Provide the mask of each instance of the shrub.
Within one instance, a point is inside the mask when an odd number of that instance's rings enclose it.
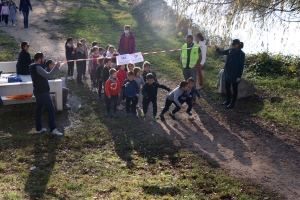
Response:
[[[299,57],[295,57],[290,55],[283,55],[279,54],[275,55],[267,52],[262,52],[264,53],[253,54],[246,57],[246,70],[251,72],[255,72],[257,75],[261,76],[278,75],[287,76],[291,76],[295,77],[300,75],[300,68]]]

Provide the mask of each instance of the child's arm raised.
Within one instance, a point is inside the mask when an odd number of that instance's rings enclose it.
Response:
[[[171,89],[168,87],[162,84],[158,84],[158,88],[161,88],[170,92]]]

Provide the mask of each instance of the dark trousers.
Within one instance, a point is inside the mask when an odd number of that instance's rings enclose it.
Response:
[[[4,105],[1,97],[0,98],[0,108]]]
[[[43,107],[45,107],[48,113],[48,123],[51,133],[55,128],[56,130],[55,117],[55,110],[51,97],[49,93],[34,93],[34,95],[36,99],[35,121],[36,123],[36,130],[39,131],[42,129],[42,115]]]
[[[84,65],[83,68],[82,75],[84,75],[85,77],[86,73],[86,65]]]
[[[143,113],[146,114],[148,109],[148,107],[151,101],[153,105],[153,116],[156,116],[157,114],[157,99],[156,97],[154,98],[143,98],[143,103],[142,101],[143,107]]]
[[[102,93],[101,95],[102,89],[103,82],[98,80],[98,95],[101,99]]]
[[[96,88],[97,84],[97,79],[96,75],[97,77],[96,70],[97,69],[93,69],[91,72],[92,81],[93,87],[94,88]]]
[[[23,13],[24,21],[24,27],[27,28],[28,28],[28,21],[29,15],[29,11],[27,12],[21,12]]]
[[[68,62],[68,77],[73,76],[74,68],[74,62]]]
[[[112,101],[113,103],[113,107],[114,111],[112,112],[116,112],[117,107],[118,95],[113,95],[115,96],[111,96],[111,98],[109,98],[107,97],[106,105],[107,107],[107,112],[110,112],[110,108]]]
[[[82,82],[83,68],[83,66],[77,65],[77,83],[78,83]]]
[[[168,99],[167,98],[165,104],[164,109],[163,109],[161,114],[165,114],[169,109],[172,104],[174,103],[175,107],[172,112],[174,114],[180,110],[181,109],[175,102]]]
[[[8,22],[8,15],[2,15],[3,19],[3,20],[7,26]]]
[[[238,95],[238,83],[231,83],[227,81],[226,82],[226,90],[227,102],[233,101],[231,102],[234,103],[235,103]],[[232,96],[231,89],[231,86],[232,84],[233,94]],[[232,100],[231,98],[232,97]]]
[[[62,88],[63,100],[63,106],[67,104],[68,100],[69,89],[64,87]]]
[[[136,104],[138,103],[138,99],[135,95],[135,97],[126,97],[126,113],[136,114]]]
[[[188,109],[185,111],[190,112],[191,112],[193,106],[192,102],[192,98],[188,98],[185,100],[179,100],[179,101],[181,104],[186,103],[188,105]]]

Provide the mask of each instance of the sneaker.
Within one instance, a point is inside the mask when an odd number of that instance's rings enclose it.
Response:
[[[117,106],[117,109],[120,111],[124,110],[123,109],[123,107],[121,106]]]
[[[50,133],[58,136],[62,136],[64,134],[60,133],[57,129],[55,129]]]
[[[154,119],[158,119],[160,118],[156,115],[157,116],[153,116]]]
[[[171,112],[168,114],[173,118],[171,119],[176,120],[175,114],[174,114]]]
[[[116,119],[118,116],[119,115],[115,112],[114,111],[113,115]]]
[[[13,24],[14,28],[16,25],[17,24]]]
[[[110,115],[110,112],[106,112],[105,115],[107,117],[111,116]]]
[[[128,113],[126,113],[125,116],[126,117],[130,116],[130,114]]]
[[[94,88],[93,87],[92,92],[97,92],[96,88]]]
[[[88,80],[88,77],[84,75],[83,76],[82,78],[86,80],[87,78]]]
[[[70,76],[69,75],[68,80],[72,80]]]
[[[42,128],[40,131],[36,131],[36,134],[39,134],[44,133],[48,130],[46,128]]]
[[[71,107],[66,105],[63,105],[63,109],[64,111],[71,110]]]
[[[163,114],[160,114],[160,117],[162,121],[165,121],[165,118]]]
[[[190,116],[192,116],[192,113],[190,111],[186,111],[186,113]]]
[[[145,117],[145,114],[143,113],[139,116],[144,117]]]
[[[71,76],[71,80],[75,80],[74,76]]]
[[[125,108],[121,103],[120,106],[124,109]]]

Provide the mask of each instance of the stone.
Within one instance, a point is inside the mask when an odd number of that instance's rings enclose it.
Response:
[[[241,79],[241,80],[238,87],[238,95],[237,99],[239,99],[247,97],[253,96],[256,91],[256,90],[253,84],[243,79]],[[223,79],[222,88],[222,94],[226,95],[225,81]],[[232,88],[231,89],[232,91]]]

